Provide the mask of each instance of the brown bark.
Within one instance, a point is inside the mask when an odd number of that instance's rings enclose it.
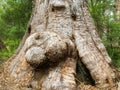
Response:
[[[100,88],[112,88],[115,84],[115,77],[116,79],[115,73],[113,69],[110,65],[111,64],[111,60],[108,55],[105,48],[97,34],[94,26],[93,21],[88,11],[86,4],[83,0],[34,0],[35,7],[34,8],[33,15],[28,26],[28,30],[25,35],[21,44],[18,49],[16,54],[7,61],[4,65],[4,70],[1,76],[0,90],[77,90],[81,89],[85,90],[85,88],[91,90],[97,89],[94,87],[96,86]],[[80,87],[83,85],[82,82],[89,85],[82,88]],[[94,85],[93,87],[90,85]]]
[[[119,21],[120,19],[120,0],[115,0],[115,14],[116,16],[115,21]]]

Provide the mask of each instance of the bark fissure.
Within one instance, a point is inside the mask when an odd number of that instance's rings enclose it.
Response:
[[[86,67],[81,61],[82,60],[77,60],[76,71],[77,74],[76,77],[78,81],[78,84],[81,84],[81,81],[87,84],[90,84],[94,86],[95,85],[95,81],[94,80],[91,76],[89,71]]]

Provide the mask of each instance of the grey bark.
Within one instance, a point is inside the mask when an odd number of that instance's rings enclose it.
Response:
[[[4,65],[4,71],[1,75],[1,81],[0,85],[1,89],[0,90],[77,90],[81,89],[85,90],[85,88],[90,90],[90,88],[94,88],[94,90],[97,90],[96,86],[100,88],[112,88],[115,84],[115,77],[116,79],[115,73],[113,69],[110,65],[111,64],[111,60],[108,55],[105,48],[97,34],[95,28],[95,26],[86,6],[86,2],[83,0],[34,0],[35,7],[34,8],[33,15],[30,21],[28,30],[25,35],[21,45],[19,47],[16,54],[7,61]],[[83,86],[83,82],[85,87],[81,88]],[[88,84],[87,86],[84,84]],[[76,69],[77,66],[77,71]]]

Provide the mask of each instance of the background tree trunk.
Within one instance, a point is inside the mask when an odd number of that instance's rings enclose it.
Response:
[[[115,22],[119,22],[120,20],[120,0],[115,0]],[[116,42],[112,44],[112,47],[116,48],[120,48],[119,37],[117,37],[115,38]],[[114,40],[113,39],[113,41],[114,41]]]
[[[85,90],[85,88],[92,90],[90,85],[96,86],[100,88],[113,88],[117,82],[115,82],[116,74],[111,66],[111,60],[108,55],[105,48],[97,34],[95,28],[93,21],[88,11],[86,3],[84,0],[34,0],[34,8],[32,16],[28,25],[28,28],[22,42],[19,47],[17,51],[4,65],[4,70],[1,74],[0,90],[77,90],[81,89]],[[88,84],[88,87],[81,87],[84,84]]]
[[[115,0],[115,14],[116,16],[115,21],[119,21],[120,19],[120,0]]]

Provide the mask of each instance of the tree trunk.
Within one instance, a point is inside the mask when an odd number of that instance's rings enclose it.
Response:
[[[116,16],[115,21],[119,21],[120,19],[120,0],[115,0],[115,14]]]
[[[118,23],[120,22],[120,0],[115,0],[115,22]],[[116,48],[120,48],[119,37],[116,36],[114,39],[111,40],[115,42],[113,43],[112,46],[112,47]],[[115,38],[115,41],[114,40]]]
[[[4,70],[1,74],[0,90],[78,90],[91,90],[92,85],[101,88],[113,88],[116,84],[115,80],[116,76],[115,70],[111,66],[111,60],[108,55],[105,48],[97,34],[95,28],[95,26],[89,12],[88,11],[86,3],[84,0],[34,0],[34,10],[32,16],[28,25],[28,28],[22,42],[19,47],[17,51],[4,65]],[[89,86],[82,87],[83,83]]]

